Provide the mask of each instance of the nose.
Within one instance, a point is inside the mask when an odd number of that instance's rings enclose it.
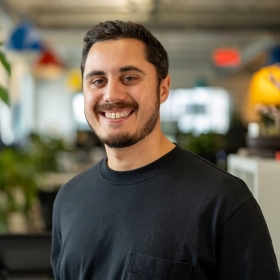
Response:
[[[103,98],[104,102],[116,103],[122,101],[123,101],[126,99],[125,88],[123,84],[118,80],[112,80],[112,79],[108,81],[106,86],[104,89]]]

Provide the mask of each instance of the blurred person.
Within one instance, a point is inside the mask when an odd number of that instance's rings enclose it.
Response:
[[[160,106],[168,97],[171,78],[168,74],[168,55],[159,41],[143,26],[135,23],[118,21],[108,21],[99,24],[88,31],[84,38],[84,45],[81,66],[86,118],[91,128],[104,144],[107,156],[98,163],[71,180],[60,189],[54,204],[52,254],[51,258],[55,279],[73,280],[82,279],[110,280],[129,279],[165,279],[204,280],[209,279],[238,280],[249,280],[280,279],[278,266],[271,240],[263,215],[255,199],[247,187],[242,181],[168,140],[161,131],[159,110]]]

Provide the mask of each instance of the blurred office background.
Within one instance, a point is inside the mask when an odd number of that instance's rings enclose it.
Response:
[[[89,128],[83,114],[83,98],[79,68],[81,57],[83,37],[88,29],[101,21],[112,20],[129,20],[146,25],[162,43],[169,55],[170,61],[171,88],[169,100],[161,107],[162,130],[171,140],[194,152],[222,168],[242,178],[248,185],[262,207],[270,228],[277,251],[280,257],[280,224],[276,218],[280,211],[277,200],[280,196],[280,164],[279,160],[280,140],[280,67],[280,0],[139,0],[68,1],[64,0],[0,0],[0,123],[0,232],[5,233],[45,233],[51,231],[51,213],[53,200],[59,188],[69,179],[98,161],[104,156],[104,149]]]

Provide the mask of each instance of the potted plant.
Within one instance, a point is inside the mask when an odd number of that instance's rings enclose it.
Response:
[[[16,212],[21,213],[28,219],[28,213],[33,203],[37,196],[38,186],[38,180],[40,173],[40,171],[37,166],[34,158],[20,149],[10,148],[5,148],[0,151],[0,227],[0,231],[4,232],[8,230],[8,220],[11,213]]]
[[[178,137],[178,141],[179,145],[186,149],[187,149],[207,160],[214,164],[218,163],[216,161],[218,152],[224,150],[225,146],[225,141],[223,136],[212,132],[207,132],[209,133],[203,133],[199,135],[196,135],[192,133],[180,133]]]
[[[27,223],[30,210],[34,203],[41,198],[43,191],[39,188],[43,185],[44,177],[44,172],[48,171],[57,172],[59,168],[57,159],[60,152],[70,150],[61,139],[57,139],[47,135],[39,135],[35,133],[31,133],[28,138],[16,147],[0,147],[0,232],[4,232],[8,230],[8,225],[9,217],[14,213],[19,213],[25,216]],[[4,67],[10,77],[11,71],[11,66],[6,58],[5,53],[0,50],[0,67]],[[7,89],[0,85],[0,101],[10,106],[9,93]]]

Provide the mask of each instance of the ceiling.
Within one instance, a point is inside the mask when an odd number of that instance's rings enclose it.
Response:
[[[242,64],[236,71],[244,67],[274,45],[279,44],[280,28],[280,0],[150,0],[104,0],[100,1],[92,0],[0,0],[0,7],[14,25],[22,19],[30,19],[40,31],[45,40],[55,47],[56,51],[60,53],[69,65],[77,65],[81,55],[82,39],[86,31],[92,26],[102,21],[119,19],[124,20],[129,20],[143,24],[152,30],[168,51],[170,58],[171,70],[176,76],[184,70],[194,75],[198,73],[207,75],[211,72],[216,74],[222,72],[213,66],[212,57],[213,50],[220,47],[235,47],[241,52]]]
[[[42,0],[1,0],[0,3],[12,17],[16,17],[20,16],[29,18],[38,26],[42,28],[68,28],[89,27],[101,21],[111,19],[132,20],[145,24],[150,27],[163,28],[240,28],[248,27],[252,28],[279,28],[280,24],[280,0],[172,0],[104,0],[100,1],[94,0],[50,0],[46,1]]]

